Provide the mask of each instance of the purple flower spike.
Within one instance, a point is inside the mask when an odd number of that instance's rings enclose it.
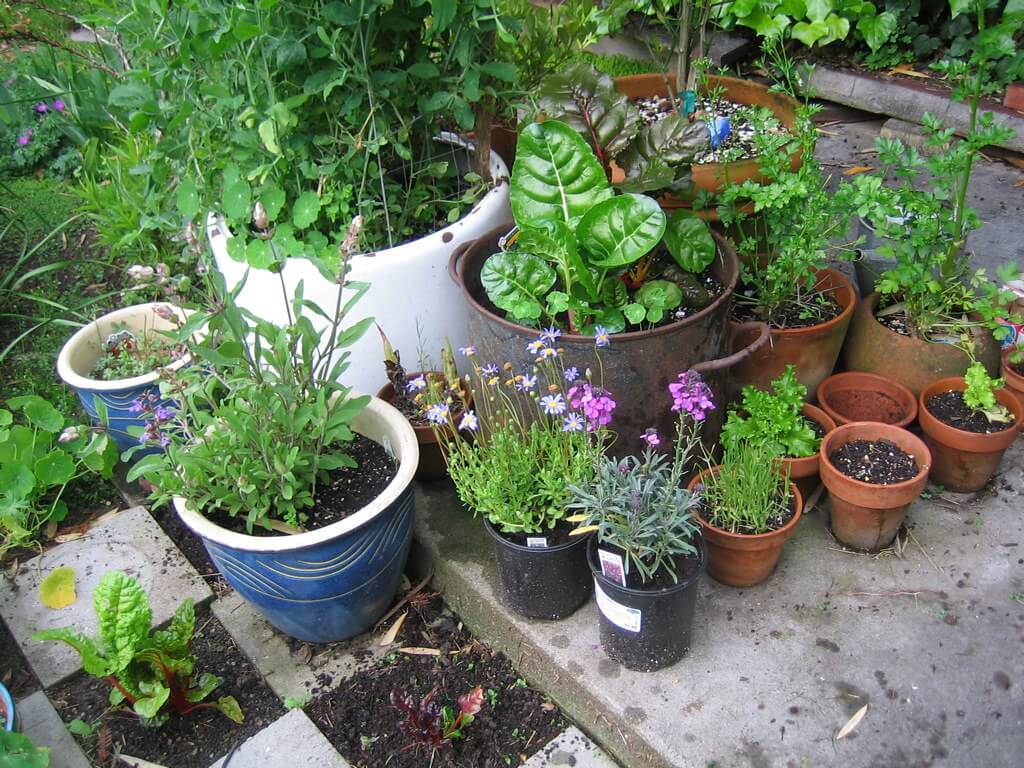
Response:
[[[154,418],[160,422],[165,422],[171,420],[174,415],[174,410],[158,404],[154,411]]]
[[[712,392],[696,371],[690,370],[678,374],[678,381],[669,384],[669,391],[673,398],[673,405],[671,409],[674,412],[684,412],[698,422],[703,421],[706,417],[707,413],[715,408]]]
[[[570,406],[574,409],[581,409],[587,421],[588,431],[594,431],[598,428],[608,425],[612,420],[612,416],[617,404],[608,391],[602,388],[593,386],[587,382],[582,382],[570,388],[567,393]]]
[[[660,445],[661,441],[660,437],[654,428],[648,428],[641,436],[641,438],[646,444],[652,448],[656,448]]]
[[[129,408],[129,413],[136,414],[140,414],[144,412],[145,406],[141,399],[136,398],[132,404]]]

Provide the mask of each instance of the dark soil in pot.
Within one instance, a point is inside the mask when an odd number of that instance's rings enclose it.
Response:
[[[726,532],[738,535],[760,535],[781,529],[796,515],[796,499],[790,494],[785,510],[774,516],[767,519],[770,526],[769,531],[758,531],[748,527],[732,530],[723,526],[721,521],[717,520],[715,510],[710,510],[707,504],[702,502],[699,507],[701,516],[704,520]],[[782,504],[782,499],[778,498],[778,503]]]
[[[208,671],[224,679],[211,695],[211,699],[231,695],[237,699],[244,716],[244,724],[235,724],[218,711],[210,709],[198,710],[183,718],[172,718],[161,728],[144,727],[134,714],[121,710],[110,711],[109,698],[110,682],[80,673],[68,681],[47,691],[50,698],[65,723],[79,717],[89,724],[100,720],[109,733],[115,750],[172,768],[194,768],[208,765],[229,752],[237,744],[249,738],[285,713],[281,702],[221,624],[204,606],[197,610],[193,650],[197,658],[196,671]],[[103,764],[96,753],[99,739],[92,738],[79,743],[96,764]]]
[[[12,635],[0,619],[0,682],[6,686],[15,700],[19,700],[40,689],[40,684]]]
[[[645,582],[635,568],[631,568],[626,574],[626,587],[637,590],[655,591],[673,587],[678,582],[664,569],[660,570],[651,581]],[[678,581],[684,581],[696,575],[700,571],[701,563],[699,556],[681,556],[674,559]],[[626,563],[625,551],[616,546],[605,543],[598,543],[597,549],[607,551],[622,558],[623,563]]]
[[[433,768],[504,768],[522,763],[564,729],[568,723],[542,693],[527,686],[504,655],[492,651],[470,635],[459,620],[438,598],[412,609],[398,636],[399,645],[440,649],[440,656],[425,656],[396,653],[379,661],[377,665],[355,674],[330,693],[313,700],[306,713],[354,768],[425,768],[432,763],[429,748],[404,749],[410,743],[400,729],[404,718],[389,702],[391,690],[400,687],[420,699],[437,686],[437,702],[455,706],[459,696],[480,685],[486,693],[482,708],[464,732],[465,737],[440,748],[433,760]]]
[[[838,317],[843,312],[843,308],[833,297],[821,292],[813,299],[800,304],[794,303],[777,308],[767,318],[758,310],[756,293],[748,288],[738,288],[737,293],[737,300],[733,308],[732,318],[738,322],[750,320],[764,320],[774,329],[790,329],[805,328],[825,323]],[[749,300],[741,298],[746,296]]]
[[[356,461],[358,466],[353,469],[343,468],[330,472],[330,483],[317,486],[315,505],[305,510],[309,517],[304,526],[305,530],[314,530],[342,520],[361,509],[375,498],[379,496],[396,475],[398,467],[395,461],[380,444],[358,433],[354,439],[343,450]],[[210,515],[211,519],[223,528],[243,534],[247,533],[244,517],[231,518],[221,515]],[[289,535],[255,526],[250,535],[259,536],[272,536]]]
[[[854,440],[843,445],[829,455],[830,462],[844,475],[863,482],[879,485],[888,485],[910,480],[918,475],[919,469],[914,457],[901,449],[890,440],[880,439],[875,441],[861,440]]]
[[[926,405],[930,413],[944,423],[954,428],[978,434],[989,434],[1004,431],[1013,427],[1015,421],[1011,415],[1009,422],[990,421],[987,416],[968,407],[964,400],[963,393],[959,391],[951,390],[946,392],[933,395],[926,400]]]
[[[851,421],[878,421],[891,424],[900,421],[905,415],[903,406],[894,398],[883,392],[852,389],[835,391],[829,395],[829,404],[836,411]]]

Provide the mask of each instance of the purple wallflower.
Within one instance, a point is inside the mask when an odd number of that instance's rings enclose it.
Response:
[[[45,102],[38,102],[35,107],[35,111],[40,114],[48,112],[48,107]]]
[[[582,382],[569,389],[567,395],[572,408],[582,410],[587,422],[588,430],[593,431],[610,423],[617,404],[608,391],[602,388],[593,386],[588,382]]]
[[[641,439],[650,447],[655,448],[659,446],[661,442],[660,436],[654,428],[649,428],[641,435]]]
[[[30,135],[26,134],[21,134],[17,139],[17,143],[21,146],[25,146],[29,143],[30,139]]]
[[[65,102],[58,98],[53,103],[53,109],[58,112],[62,112],[65,110],[66,106]]]
[[[691,369],[678,374],[678,381],[669,384],[669,390],[673,400],[672,412],[677,412],[681,411],[689,415],[696,421],[703,421],[706,417],[708,411],[714,410],[715,406],[711,390],[704,382],[699,373]]]

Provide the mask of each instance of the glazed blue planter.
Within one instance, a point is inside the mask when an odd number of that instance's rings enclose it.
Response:
[[[150,396],[157,398],[153,405],[172,406],[172,401],[159,398],[158,371],[141,376],[126,379],[106,381],[92,378],[92,372],[97,361],[103,353],[105,341],[110,334],[125,328],[138,337],[153,330],[167,331],[174,328],[174,323],[161,317],[154,311],[156,307],[170,307],[182,322],[190,312],[165,303],[149,303],[124,308],[98,318],[77,331],[62,348],[57,361],[58,374],[77,394],[85,410],[96,425],[101,423],[99,402],[106,408],[108,433],[122,451],[139,444],[138,434],[145,425],[145,420],[131,410],[136,400]],[[174,371],[190,363],[187,356],[167,366],[166,370]],[[139,455],[159,452],[159,446],[139,451]]]
[[[16,712],[14,700],[8,689],[0,682],[0,704],[2,704],[6,715],[3,725],[5,731],[10,732],[15,731],[16,725]]]
[[[401,413],[385,402],[374,397],[353,423],[354,430],[392,448],[400,464],[395,478],[373,502],[341,521],[316,530],[293,535],[251,536],[224,529],[188,507],[182,498],[175,498],[176,511],[186,525],[200,536],[212,560],[230,585],[280,631],[303,642],[324,643],[347,639],[370,629],[391,605],[399,586],[411,545],[415,506],[412,481],[418,462],[418,445],[412,427]]]

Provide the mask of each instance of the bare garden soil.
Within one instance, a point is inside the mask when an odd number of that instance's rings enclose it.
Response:
[[[845,475],[859,481],[873,484],[886,485],[907,481],[917,476],[919,469],[913,456],[905,452],[890,440],[880,439],[875,441],[857,440],[849,442],[830,454],[829,459],[834,466]]]
[[[40,689],[40,684],[5,623],[0,619],[0,681],[10,692],[16,700],[23,698]]]
[[[408,617],[399,634],[398,646],[429,650],[430,655],[397,652],[381,660],[378,665],[356,674],[328,693],[314,700],[307,708],[307,714],[348,761],[358,768],[423,768],[432,764],[436,768],[504,768],[521,764],[567,726],[556,706],[518,677],[507,658],[476,641],[436,595],[428,594],[411,601]],[[391,690],[401,687],[419,700],[436,688],[436,701],[458,709],[457,698],[480,685],[484,692],[483,707],[463,733],[465,737],[442,746],[432,758],[429,746],[412,747],[402,728],[404,717],[390,703]]]
[[[931,414],[944,423],[956,429],[981,434],[989,434],[1004,431],[1011,428],[1014,423],[1012,414],[1009,421],[991,421],[984,413],[978,412],[968,407],[964,400],[962,392],[952,390],[930,396],[926,402],[926,406]]]
[[[824,293],[816,294],[799,303],[794,302],[778,307],[769,314],[765,313],[762,307],[756,303],[756,293],[748,287],[738,288],[738,296],[745,297],[734,303],[732,314],[734,319],[739,322],[750,321],[765,321],[774,329],[788,329],[803,328],[823,324],[838,317],[843,311],[842,306],[829,295]]]

